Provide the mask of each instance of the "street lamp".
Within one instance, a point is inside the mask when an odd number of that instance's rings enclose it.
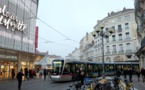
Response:
[[[114,33],[115,31],[113,27],[109,28],[107,32],[106,30],[105,33],[103,30],[105,26],[105,24],[103,24],[97,28],[95,28],[95,29],[92,33],[92,34],[94,37],[99,36],[101,36],[102,40],[102,69],[103,67],[102,75],[103,79],[105,77],[104,64],[104,39],[102,38],[108,38],[109,36],[110,35]]]

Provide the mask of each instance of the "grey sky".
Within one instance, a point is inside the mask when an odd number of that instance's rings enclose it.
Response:
[[[115,11],[115,12],[123,9],[124,7],[129,8],[134,8],[134,1],[132,0],[39,0],[38,18],[39,18],[44,21],[55,29],[60,32],[64,35],[76,41],[80,42],[81,39],[85,36],[86,32],[90,32],[93,31],[93,27],[94,27],[97,21],[107,16],[108,12]],[[37,21],[37,26],[39,26],[39,33],[38,50],[40,50],[42,52],[49,51],[49,54],[55,54],[64,57],[70,53],[75,49],[75,47],[79,48],[79,43],[71,41],[72,40],[66,40],[66,37],[63,36],[59,34],[54,30],[50,28],[43,23],[38,20]],[[39,38],[43,38],[49,41],[55,42],[53,43],[45,43],[46,41]],[[58,45],[61,44],[63,45]],[[62,46],[65,45],[67,46]]]

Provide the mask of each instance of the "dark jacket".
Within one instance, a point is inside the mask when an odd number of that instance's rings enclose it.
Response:
[[[119,70],[118,69],[116,73],[117,77],[120,77],[121,75],[121,71]]]
[[[46,76],[47,75],[47,71],[48,70],[44,69],[43,74],[44,75]]]
[[[140,70],[136,71],[136,74],[139,78],[140,76],[140,71],[138,71]]]
[[[18,81],[22,80],[22,76],[25,75],[21,72],[18,72],[17,75],[17,80],[20,80]]]
[[[128,74],[131,76],[133,74],[133,70],[131,69],[129,69]]]

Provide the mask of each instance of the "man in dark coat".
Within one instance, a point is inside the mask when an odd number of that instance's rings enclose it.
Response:
[[[22,76],[23,76],[25,75],[21,72],[23,71],[21,69],[17,74],[18,86],[18,90],[21,90]]]
[[[132,81],[132,76],[133,72],[132,68],[129,68],[128,72],[129,76],[129,79],[131,83]]]
[[[47,71],[44,67],[43,76],[44,74],[44,82],[46,79]]]
[[[80,69],[79,75],[81,82],[82,86],[84,83],[85,73],[81,67]]]
[[[118,69],[116,73],[117,77],[120,77],[121,75],[121,71],[119,70]]]

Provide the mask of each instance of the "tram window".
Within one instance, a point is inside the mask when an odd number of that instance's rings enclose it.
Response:
[[[93,65],[93,70],[94,72],[98,72],[98,68],[97,65]]]
[[[66,74],[70,73],[70,64],[65,64],[64,71],[63,73]]]

